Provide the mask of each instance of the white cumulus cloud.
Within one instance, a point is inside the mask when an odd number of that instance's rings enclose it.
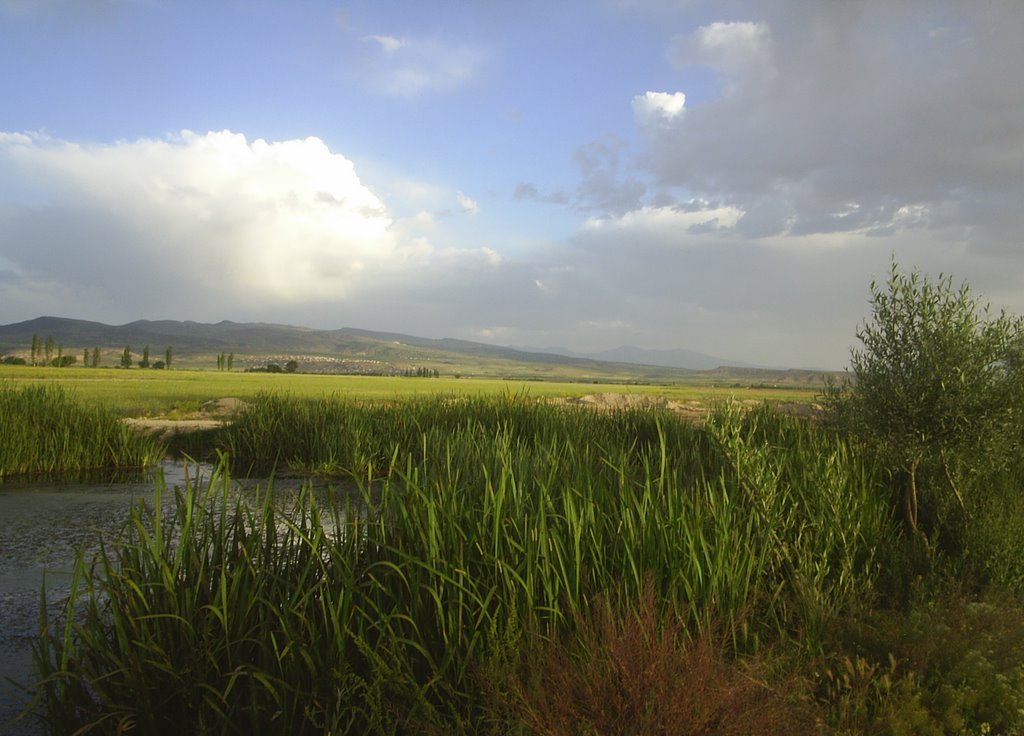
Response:
[[[365,38],[378,43],[383,50],[389,54],[393,54],[405,45],[405,40],[387,35],[370,35]]]
[[[685,103],[685,94],[681,92],[672,93],[648,91],[644,94],[634,97],[632,103],[634,114],[641,125],[649,125],[662,120],[669,121],[683,114]]]
[[[584,231],[608,230],[626,231],[636,234],[642,233],[660,238],[670,238],[683,234],[695,235],[733,228],[744,213],[735,207],[720,205],[711,205],[701,202],[691,202],[685,206],[663,207],[645,207],[627,212],[616,218],[593,218],[586,221],[583,226]]]
[[[459,190],[456,194],[460,209],[464,214],[476,214],[479,210],[479,206],[476,201]]]
[[[716,22],[700,27],[692,34],[675,38],[670,54],[673,60],[679,66],[702,64],[713,67],[726,74],[732,75],[749,73],[754,70],[769,70],[772,63],[772,34],[767,22],[737,22]]]
[[[351,296],[386,272],[408,267],[426,253],[418,244],[403,244],[392,231],[392,218],[385,204],[360,181],[352,162],[315,138],[276,142],[248,141],[243,135],[226,131],[201,134],[186,131],[168,138],[88,145],[27,135],[0,136],[0,250],[25,278],[66,283],[68,289],[95,288],[115,298],[164,303],[168,310],[180,297],[196,301],[229,299],[237,303],[294,303]],[[2,193],[23,188],[32,194],[28,197],[3,197]]]

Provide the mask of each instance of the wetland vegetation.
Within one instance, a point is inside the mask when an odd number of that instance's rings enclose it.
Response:
[[[122,537],[79,559],[63,615],[43,618],[36,646],[35,706],[49,733],[519,734],[1018,734],[1024,732],[1024,561],[1018,550],[1024,526],[1020,322],[984,313],[966,290],[900,274],[895,267],[888,284],[872,287],[874,315],[858,334],[866,347],[852,356],[855,380],[825,390],[826,422],[725,403],[698,422],[656,405],[600,409],[507,390],[491,395],[425,393],[402,400],[255,391],[247,410],[209,438],[220,459],[211,475],[158,491],[157,501],[136,507]],[[268,483],[242,494],[232,479],[252,471],[308,475],[301,490],[282,496]],[[43,404],[45,390],[5,389]]]
[[[725,409],[704,427],[652,408],[608,412],[546,404],[519,397],[453,400],[437,397],[386,407],[362,407],[338,400],[308,402],[268,395],[254,404],[224,435],[234,460],[275,450],[278,463],[342,474],[356,484],[358,503],[324,505],[307,492],[282,509],[263,496],[242,504],[230,496],[226,464],[211,481],[164,496],[178,511],[171,523],[157,509],[139,509],[126,538],[108,548],[98,564],[82,559],[65,626],[55,627],[40,641],[41,697],[57,732],[101,720],[109,731],[131,723],[148,734],[180,728],[186,712],[194,729],[291,733],[523,732],[552,708],[569,708],[575,721],[598,703],[579,692],[586,663],[559,659],[563,651],[582,656],[605,639],[594,627],[609,626],[653,649],[645,654],[678,671],[670,692],[681,693],[706,676],[670,659],[698,640],[713,660],[692,665],[720,670],[724,681],[746,682],[748,659],[790,640],[809,658],[824,652],[829,621],[869,593],[894,532],[876,465],[855,458],[842,442],[766,410],[745,415]],[[813,722],[812,705],[774,683],[747,687],[734,701],[708,705],[707,723],[726,717],[756,726],[767,702],[772,702],[757,733],[772,733],[782,718]],[[663,702],[657,689],[600,717],[627,722]],[[249,439],[270,440],[250,451]]]
[[[80,404],[59,385],[28,385],[20,387],[0,382],[0,415],[3,419],[3,438],[0,442],[0,480],[18,476],[42,476],[61,477],[135,468],[144,468],[158,461],[164,454],[164,447],[154,438],[131,431],[117,413],[106,407]]]

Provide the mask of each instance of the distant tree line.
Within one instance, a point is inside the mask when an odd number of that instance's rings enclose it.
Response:
[[[150,345],[145,345],[143,349],[142,356],[138,362],[138,368],[169,369],[171,365],[173,357],[173,349],[170,345],[166,347],[164,360],[150,361]],[[126,345],[121,355],[120,367],[125,368],[130,368],[133,363],[133,357],[130,345]],[[98,360],[98,354],[94,352],[94,360]]]
[[[63,351],[62,343],[57,343],[52,335],[47,337],[44,342],[37,334],[33,334],[31,349],[31,365],[36,366],[40,365],[61,367],[73,364],[77,359],[73,356],[64,356]]]
[[[440,375],[438,370],[424,367],[419,367],[415,368],[410,368],[403,371],[401,376],[408,377],[431,377],[436,378]]]
[[[63,353],[63,344],[59,342],[51,335],[43,339],[37,334],[33,334],[30,349],[30,359],[10,355],[0,358],[1,364],[64,367],[78,364],[78,356]],[[150,361],[150,345],[145,345],[142,356],[137,365],[142,368],[165,369],[170,367],[173,357],[173,349],[170,345],[166,347],[163,360]],[[99,368],[101,361],[100,347],[83,348],[81,360],[83,367]],[[125,368],[132,367],[134,360],[130,346],[126,345],[121,357],[120,366]]]
[[[294,360],[289,360],[284,367],[276,363],[268,363],[262,366],[253,367],[246,369],[246,372],[267,373],[296,373],[298,369],[298,363]]]

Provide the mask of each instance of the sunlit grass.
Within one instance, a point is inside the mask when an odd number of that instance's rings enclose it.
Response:
[[[280,391],[299,397],[312,398],[339,395],[361,400],[392,400],[437,394],[479,395],[526,394],[536,398],[575,397],[603,393],[621,393],[660,397],[677,401],[697,401],[707,404],[719,403],[730,399],[738,401],[813,401],[819,390],[818,385],[805,388],[709,384],[705,379],[689,384],[661,384],[639,385],[567,381],[519,381],[445,376],[427,379],[395,377],[298,374],[294,375],[234,372],[97,368],[36,368],[20,366],[0,366],[0,380],[20,385],[34,384],[59,385],[72,389],[81,401],[105,405],[123,416],[159,415],[169,412],[180,402],[192,401],[199,402],[226,397],[249,399],[263,392]]]
[[[84,404],[58,384],[17,384],[0,380],[0,479],[15,476],[66,476],[93,472],[145,467],[160,460],[165,452],[162,444],[155,439],[130,430],[109,407]]]

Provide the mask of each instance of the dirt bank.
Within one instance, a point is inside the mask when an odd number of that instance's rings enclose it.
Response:
[[[238,413],[245,410],[248,405],[245,401],[236,398],[229,397],[207,401],[201,405],[198,412],[185,416],[128,418],[124,420],[127,425],[140,431],[156,435],[163,440],[168,440],[176,435],[198,431],[214,429],[222,426]]]

